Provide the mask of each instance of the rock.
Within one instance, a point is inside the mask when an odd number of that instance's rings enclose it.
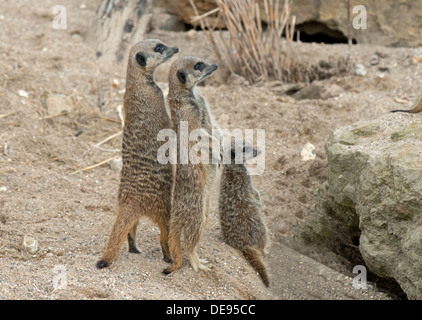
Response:
[[[195,14],[189,0],[168,0],[169,10],[175,14],[179,19],[183,21],[187,24],[191,24],[196,27],[200,25],[199,21],[192,23],[191,18],[195,16]],[[202,14],[211,11],[217,7],[216,0],[195,0],[195,5],[199,13]],[[209,16],[209,20],[212,26],[217,22],[217,14]],[[221,19],[216,26],[221,28],[225,26]]]
[[[122,159],[121,157],[117,159],[115,159],[110,161],[109,164],[111,169],[116,172],[120,172],[122,168]]]
[[[153,10],[153,16],[151,24],[153,29],[164,30],[178,32],[182,32],[186,30],[186,27],[184,22],[176,16],[177,15],[167,13],[163,8],[159,7],[154,7]]]
[[[35,239],[29,236],[25,235],[23,239],[23,241],[22,245],[23,249],[32,254],[35,254],[38,250],[38,241]]]
[[[51,94],[47,97],[46,101],[47,113],[50,115],[54,115],[59,114],[63,112],[68,112],[72,111],[73,107],[73,101],[71,97],[63,95],[64,94]]]
[[[367,72],[364,65],[362,64],[356,64],[355,67],[355,75],[361,76],[365,76],[367,73]]]
[[[366,43],[375,45],[416,47],[422,45],[422,38],[419,33],[422,28],[422,1],[408,1],[405,6],[400,1],[390,0],[373,0],[366,6],[366,29],[352,29],[352,38],[356,39],[357,43]],[[347,2],[343,0],[296,0],[291,2],[291,14],[296,17],[296,29],[309,34],[322,32],[333,37],[346,38],[348,33],[347,12]],[[169,0],[169,9],[187,24],[191,24],[191,17],[195,15],[188,0]],[[199,14],[205,13],[217,7],[215,0],[195,0]],[[360,12],[353,13],[353,7],[362,4],[356,1],[351,1],[351,17],[352,21]],[[260,16],[265,19],[263,0],[256,0],[260,7]],[[217,13],[210,16],[211,26],[216,22]],[[198,26],[199,22],[193,25]],[[224,27],[220,22],[219,26]]]
[[[315,218],[307,231],[309,240],[315,240],[341,250],[354,247],[359,243],[359,250],[350,249],[350,255],[360,254],[369,270],[381,277],[397,281],[409,299],[422,299],[422,266],[421,262],[422,240],[422,121],[390,114],[376,120],[359,122],[334,130],[326,142],[326,149],[328,160],[328,182],[319,189],[316,196]]]

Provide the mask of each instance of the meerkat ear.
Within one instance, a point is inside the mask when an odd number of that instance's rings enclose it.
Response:
[[[177,75],[179,79],[182,83],[186,83],[186,74],[182,71],[178,70],[180,71],[177,71]]]
[[[145,67],[147,63],[147,60],[143,53],[138,52],[136,55],[136,60],[140,66]]]

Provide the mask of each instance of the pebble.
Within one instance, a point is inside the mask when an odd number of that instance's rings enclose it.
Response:
[[[355,74],[359,76],[364,76],[368,73],[367,72],[364,65],[362,64],[356,64],[355,67]]]
[[[301,155],[302,161],[314,160],[316,156],[315,152],[315,148],[314,145],[308,142],[304,145],[304,146],[301,151]]]
[[[38,241],[35,239],[29,236],[25,235],[23,241],[22,245],[25,250],[32,254],[36,253],[38,250]]]
[[[18,93],[18,95],[25,98],[29,98],[29,93],[27,91],[23,90],[19,90]]]
[[[116,172],[120,172],[122,169],[122,159],[121,157],[110,161],[110,163],[109,164],[111,169]]]

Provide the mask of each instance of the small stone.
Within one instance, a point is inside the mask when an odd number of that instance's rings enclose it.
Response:
[[[117,79],[113,79],[113,80],[112,84],[113,88],[118,89],[119,87],[119,81]]]
[[[362,64],[356,64],[355,67],[355,74],[359,76],[364,76],[368,73],[367,72],[364,65]]]
[[[35,239],[29,236],[25,235],[23,241],[23,249],[32,254],[35,254],[38,250],[38,241]]]
[[[316,156],[314,149],[315,151],[315,146],[308,142],[305,145],[302,149],[301,151],[301,155],[302,161],[314,160]]]
[[[116,172],[120,172],[122,169],[122,159],[121,157],[110,161],[110,163],[109,164],[111,169]]]
[[[376,55],[372,57],[370,61],[370,64],[373,65],[378,65],[380,61],[379,57]]]
[[[29,98],[29,93],[27,91],[23,90],[19,90],[18,93],[18,95],[25,98]]]

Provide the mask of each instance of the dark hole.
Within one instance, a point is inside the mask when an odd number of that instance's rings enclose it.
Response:
[[[298,31],[300,31],[300,41],[305,42],[311,42],[332,44],[339,43],[348,43],[347,36],[341,32],[337,30],[331,29],[324,24],[314,21],[310,21],[299,24],[295,27],[294,41],[297,41]],[[358,42],[352,38],[352,43],[355,44]]]

